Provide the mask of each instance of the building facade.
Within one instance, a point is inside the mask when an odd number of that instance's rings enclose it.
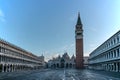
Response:
[[[78,18],[77,23],[75,29],[76,27],[75,32],[76,46],[76,67],[77,69],[81,69],[84,68],[83,54],[83,28],[81,27],[83,27],[80,17],[80,13],[78,13]]]
[[[75,68],[75,56],[74,55],[70,58],[68,54],[66,53],[65,53],[61,56],[59,55],[58,57],[54,58],[53,59],[48,61],[47,66],[49,68],[54,68],[52,69],[61,68]]]
[[[88,69],[89,64],[88,61],[89,57],[87,56],[85,56],[83,57],[84,61],[84,68]]]
[[[91,53],[90,52],[89,63],[89,68],[91,69],[104,70],[109,71],[120,72],[120,30],[112,36],[97,48]]]
[[[32,53],[25,50],[6,41],[2,39],[0,39],[0,72],[11,72],[16,71],[27,70],[38,69],[42,67],[42,62],[40,58],[32,54]]]
[[[44,59],[43,53],[40,57],[39,55],[38,57],[42,65],[40,66],[43,68],[47,67],[46,66],[45,57]]]

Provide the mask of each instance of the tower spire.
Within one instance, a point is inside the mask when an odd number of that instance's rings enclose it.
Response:
[[[77,25],[82,25],[82,24],[80,16],[80,12],[78,12],[78,14]]]

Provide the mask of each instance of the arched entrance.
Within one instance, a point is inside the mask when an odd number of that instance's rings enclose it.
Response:
[[[59,64],[57,62],[57,68],[59,68]]]
[[[0,64],[0,72],[2,72],[2,64]]]
[[[66,63],[66,68],[68,68],[68,63]]]
[[[56,64],[53,64],[53,67],[56,68]]]
[[[64,63],[61,63],[61,68],[64,68]]]
[[[64,65],[65,61],[64,59],[61,59],[61,68],[64,68],[65,67],[65,63]]]
[[[4,68],[4,72],[7,72],[7,65],[5,63]]]
[[[69,67],[72,68],[72,64],[70,62]]]

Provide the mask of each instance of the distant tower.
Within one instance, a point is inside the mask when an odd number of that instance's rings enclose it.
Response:
[[[75,34],[76,42],[76,68],[79,69],[83,69],[84,68],[83,57],[83,31],[82,27],[83,27],[80,17],[80,13],[78,13],[78,18],[76,26]]]

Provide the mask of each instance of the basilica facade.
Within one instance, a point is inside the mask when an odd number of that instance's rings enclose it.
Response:
[[[61,56],[59,54],[59,56],[48,61],[47,66],[49,68],[75,68],[75,56],[74,55],[70,58],[67,52],[65,53]]]

